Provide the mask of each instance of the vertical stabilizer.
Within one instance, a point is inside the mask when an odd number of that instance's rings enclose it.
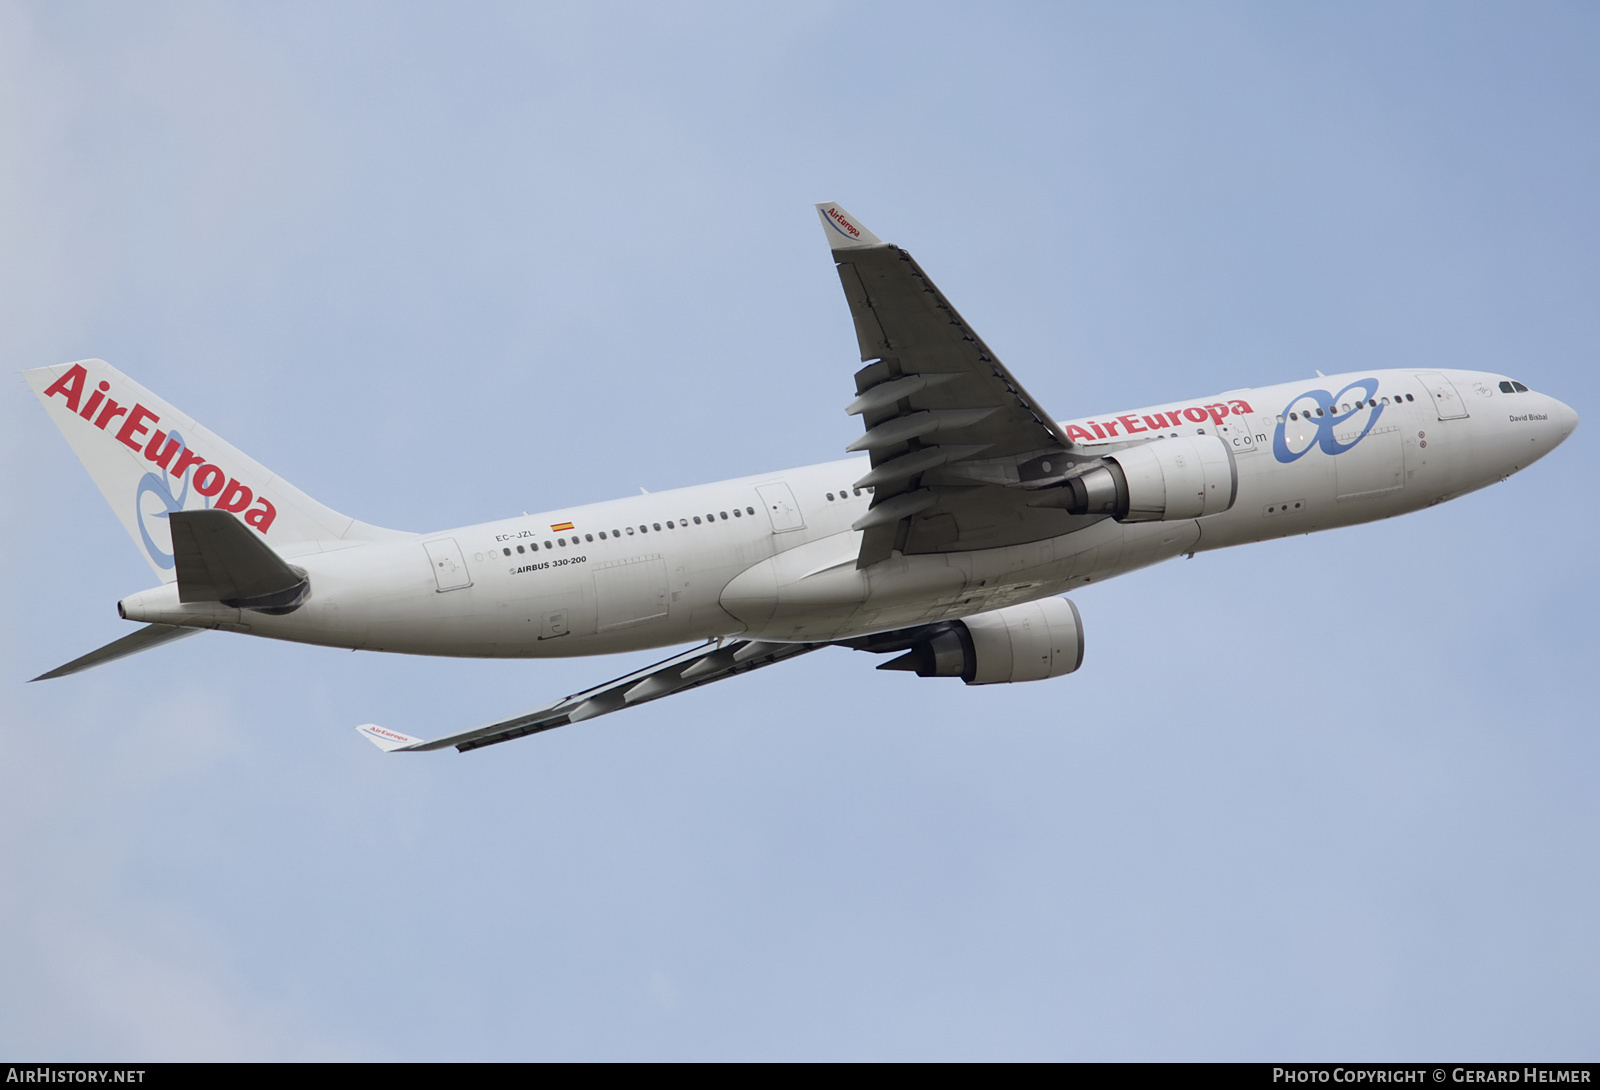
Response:
[[[181,510],[219,509],[233,512],[281,556],[295,556],[401,534],[364,524],[320,504],[103,361],[87,360],[26,371],[23,375],[147,560],[165,583],[177,578],[168,515]]]

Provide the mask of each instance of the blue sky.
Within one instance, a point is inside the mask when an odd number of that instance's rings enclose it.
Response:
[[[23,681],[125,632],[113,604],[151,576],[65,444],[19,380],[0,402],[10,592],[0,694],[0,1052],[33,1058],[780,1058],[1525,1059],[1593,1056],[1600,1041],[1600,802],[1590,680],[1597,659],[1593,418],[1550,458],[1503,484],[1403,519],[1176,561],[1076,595],[1088,630],[1084,669],[1054,682],[982,689],[873,671],[868,657],[836,650],[597,722],[466,755],[382,756],[350,728],[366,721],[429,736],[532,707],[649,659],[495,663],[386,658],[210,634],[60,682]],[[330,506],[377,524],[423,530],[831,459],[853,438],[854,335],[810,205],[834,199],[917,258],[1035,396],[1062,418],[1355,368],[1425,365],[1504,371],[1594,417],[1600,324],[1600,10],[1586,4],[848,5],[106,5],[0,5],[0,341],[11,371],[95,355],[110,361]]]

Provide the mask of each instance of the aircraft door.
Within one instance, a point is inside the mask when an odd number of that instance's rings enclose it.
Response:
[[[1438,419],[1442,421],[1465,418],[1469,415],[1466,408],[1449,379],[1441,373],[1424,373],[1417,376],[1427,389],[1437,410]]]
[[[805,528],[804,519],[788,485],[782,482],[759,485],[756,490],[762,499],[772,523],[774,532],[778,533]]]
[[[436,592],[445,592],[472,586],[472,581],[459,546],[453,538],[443,538],[423,543],[436,579]]]
[[[1262,430],[1252,416],[1244,415],[1233,415],[1226,418],[1225,422],[1217,427],[1216,432],[1237,456],[1258,449],[1256,433]],[[1270,434],[1269,428],[1265,434]]]

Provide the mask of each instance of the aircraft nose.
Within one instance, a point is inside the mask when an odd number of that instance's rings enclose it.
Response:
[[[1563,402],[1553,400],[1554,411],[1551,416],[1559,423],[1561,434],[1561,439],[1565,440],[1576,428],[1579,418],[1577,412]]]

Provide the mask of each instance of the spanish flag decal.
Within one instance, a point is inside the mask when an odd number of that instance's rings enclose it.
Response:
[[[551,532],[562,532],[574,530],[574,524],[570,522],[555,524],[551,526]]]

